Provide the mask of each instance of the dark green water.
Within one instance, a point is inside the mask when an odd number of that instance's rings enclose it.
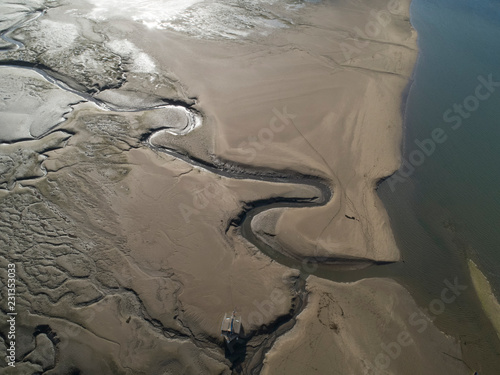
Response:
[[[500,345],[492,327],[482,311],[469,279],[466,263],[467,258],[474,259],[494,287],[496,295],[500,296],[500,19],[500,2],[487,0],[412,0],[411,21],[419,36],[419,59],[415,68],[414,81],[409,90],[405,113],[405,130],[403,154],[407,162],[396,176],[399,180],[389,179],[380,186],[379,193],[391,217],[391,223],[406,263],[396,270],[395,277],[409,288],[423,307],[439,296],[444,286],[443,281],[456,278],[469,287],[455,302],[446,306],[446,311],[437,317],[436,323],[448,333],[461,338],[467,364],[482,374],[500,374]],[[415,142],[432,138],[432,132],[438,128],[442,129],[434,147],[427,141],[427,154],[416,152],[419,148]],[[491,79],[499,84],[483,84]],[[409,161],[413,162],[414,167],[408,167]]]

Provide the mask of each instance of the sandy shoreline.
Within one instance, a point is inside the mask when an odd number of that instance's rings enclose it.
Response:
[[[333,368],[340,373],[359,374],[412,374],[437,373],[470,374],[469,370],[455,359],[462,357],[459,343],[452,338],[444,335],[433,325],[431,319],[420,310],[406,290],[395,282],[388,279],[367,279],[351,284],[336,283],[311,276],[307,281],[309,297],[308,306],[299,316],[295,328],[281,337],[270,352],[266,355],[265,364],[262,374],[284,374],[327,373]]]
[[[469,270],[473,284],[482,306],[485,313],[490,320],[497,334],[500,339],[500,304],[496,298],[489,281],[476,264],[470,259],[468,263]]]
[[[127,111],[108,111],[92,103],[70,105],[73,110],[55,132],[41,140],[17,142],[16,147],[36,150],[31,169],[23,175],[13,175],[0,199],[2,218],[8,227],[8,251],[1,260],[17,262],[21,271],[22,342],[29,343],[19,350],[24,366],[49,373],[78,370],[83,374],[106,373],[242,373],[260,370],[268,350],[262,373],[307,373],[316,368],[359,371],[373,370],[366,361],[376,360],[380,344],[407,328],[406,318],[417,308],[406,290],[391,280],[380,279],[341,284],[310,277],[304,286],[298,270],[290,269],[272,260],[243,238],[234,220],[252,202],[285,198],[314,201],[320,195],[315,187],[296,181],[278,183],[257,178],[233,178],[196,166],[150,147],[144,140],[208,162],[225,161],[225,172],[251,165],[256,171],[289,171],[326,180],[334,195],[323,207],[277,208],[260,213],[251,224],[255,234],[278,251],[295,259],[356,260],[360,265],[398,261],[400,257],[384,207],[375,192],[377,182],[397,170],[400,162],[401,122],[401,95],[407,85],[416,57],[415,33],[408,22],[408,1],[345,1],[332,4],[309,4],[300,9],[271,6],[262,17],[259,8],[230,8],[246,14],[244,30],[228,22],[227,13],[202,4],[190,14],[211,14],[215,20],[208,34],[191,36],[182,31],[184,18],[162,30],[129,20],[127,15],[95,22],[83,17],[92,5],[83,2],[77,13],[71,4],[49,10],[40,20],[15,33],[27,49],[3,52],[2,59],[8,62],[20,60],[52,67],[65,82],[116,106],[128,106]],[[415,360],[424,371],[437,368],[459,374],[464,372],[457,343],[428,323],[429,329],[414,338],[414,344],[391,362],[387,373],[411,374]],[[243,315],[243,342],[235,356],[224,351],[219,330],[222,316],[236,307]],[[138,110],[143,107],[174,103],[202,114],[202,126],[180,126],[172,133],[172,123],[183,123],[184,117],[162,109]],[[304,350],[322,327],[330,319],[326,347],[314,354]],[[443,348],[459,361],[437,356],[435,346]],[[329,297],[345,308],[345,321],[335,304],[321,305]],[[288,357],[297,350],[305,357],[299,366]],[[332,355],[342,356],[343,361],[329,363]],[[390,332],[381,331],[380,322],[390,327]],[[273,13],[277,23],[264,22]],[[12,146],[1,148],[10,157]],[[44,361],[28,360],[41,355]],[[424,349],[428,355],[414,355]]]

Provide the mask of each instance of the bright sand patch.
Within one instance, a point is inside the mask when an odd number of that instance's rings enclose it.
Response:
[[[500,304],[496,298],[491,286],[486,277],[472,260],[468,260],[468,264],[470,273],[474,287],[486,314],[488,316],[496,331],[498,336],[500,337]]]

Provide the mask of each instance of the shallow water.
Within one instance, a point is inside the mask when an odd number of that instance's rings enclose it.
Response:
[[[500,50],[497,45],[500,38],[500,4],[494,1],[442,0],[435,2],[428,0],[412,0],[411,20],[419,35],[419,58],[414,73],[414,81],[408,94],[405,116],[405,134],[403,142],[403,154],[406,162],[395,177],[385,181],[380,187],[379,194],[388,210],[398,243],[406,262],[396,276],[412,290],[421,304],[427,304],[439,295],[443,287],[443,280],[457,278],[469,286],[464,295],[447,307],[445,312],[437,318],[437,323],[449,333],[459,336],[470,346],[464,350],[477,370],[481,369],[487,373],[500,365],[498,344],[472,290],[465,262],[467,258],[472,258],[478,263],[500,297],[500,176],[499,172],[500,151],[496,144],[500,138],[500,84],[483,84],[488,81],[500,82]],[[438,129],[437,136],[431,143],[433,130]],[[425,144],[425,151],[416,143]]]
[[[441,127],[447,132],[448,138],[415,172],[411,179],[416,186],[415,198],[421,204],[438,206],[446,211],[450,218],[456,222],[457,229],[469,246],[468,255],[478,261],[495,288],[500,292],[500,176],[499,172],[500,150],[496,145],[500,137],[500,87],[495,87],[489,98],[483,100],[479,97],[476,111],[467,111],[474,108],[475,89],[480,83],[480,77],[487,78],[491,74],[494,82],[500,82],[500,51],[498,43],[500,36],[500,4],[487,1],[453,1],[445,0],[435,4],[426,0],[415,0],[412,10],[412,21],[419,33],[419,44],[421,55],[415,74],[415,84],[412,88],[407,108],[405,156],[415,148],[414,139],[424,139],[435,127]],[[451,123],[442,119],[447,110],[452,110],[455,103],[464,105],[464,113],[470,117],[461,119],[462,125],[454,130],[455,120]],[[481,95],[488,92],[483,89]]]

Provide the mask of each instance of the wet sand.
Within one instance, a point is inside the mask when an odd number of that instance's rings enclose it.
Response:
[[[490,320],[500,339],[500,304],[496,298],[492,288],[488,280],[475,263],[469,259],[468,264],[474,288],[480,300],[485,313]]]

